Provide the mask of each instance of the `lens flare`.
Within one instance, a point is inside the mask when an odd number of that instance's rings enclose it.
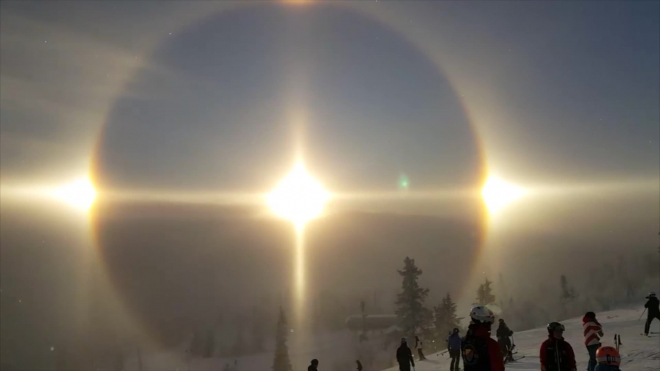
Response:
[[[267,203],[275,215],[290,221],[300,230],[307,222],[320,216],[321,215],[325,204],[329,199],[330,195],[317,180],[312,177],[306,170],[302,162],[297,162],[294,169],[282,179],[275,189],[267,195]]]

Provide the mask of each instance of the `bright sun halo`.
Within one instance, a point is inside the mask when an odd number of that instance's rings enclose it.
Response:
[[[482,189],[482,196],[489,212],[493,214],[497,212],[519,198],[522,197],[525,193],[524,189],[506,182],[494,176],[490,176],[487,180]]]
[[[290,173],[285,176],[278,184],[267,196],[267,202],[274,214],[290,221],[295,224],[297,228],[301,228],[309,221],[320,216],[326,203],[330,196],[320,183],[309,174],[302,163],[298,162]]]
[[[57,188],[53,192],[55,197],[78,209],[85,211],[89,210],[93,204],[96,198],[96,191],[91,181],[87,178],[83,178]]]

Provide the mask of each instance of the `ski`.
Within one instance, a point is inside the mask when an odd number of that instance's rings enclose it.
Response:
[[[527,356],[522,355],[524,356],[518,357],[520,358],[515,358],[512,360],[505,360],[504,364],[505,363],[506,364],[511,362],[515,362],[526,357]]]

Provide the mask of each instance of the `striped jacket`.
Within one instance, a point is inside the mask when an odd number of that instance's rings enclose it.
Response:
[[[583,332],[586,346],[595,345],[600,344],[600,338],[604,336],[602,329],[602,327],[598,321],[594,318],[590,318],[584,317],[583,320]]]

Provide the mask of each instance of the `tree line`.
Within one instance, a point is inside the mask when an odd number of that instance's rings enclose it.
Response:
[[[518,293],[520,300],[509,293],[503,275],[499,274],[499,281],[497,285],[486,277],[476,290],[475,300],[471,304],[488,306],[501,318],[505,318],[510,327],[518,331],[539,327],[550,322],[575,317],[587,311],[609,310],[618,305],[626,304],[639,299],[658,283],[660,260],[657,254],[641,254],[633,256],[619,256],[609,262],[593,266],[589,268],[585,279],[572,281],[570,277],[563,273],[557,273],[555,284],[546,282],[534,291]],[[461,330],[460,319],[456,314],[456,304],[448,292],[437,306],[429,307],[427,301],[430,290],[419,286],[419,279],[423,272],[415,263],[414,259],[406,257],[403,262],[403,270],[397,270],[402,279],[401,289],[396,298],[396,312],[404,335],[411,337],[422,336],[426,339],[425,348],[442,349],[449,332],[454,328]]]

